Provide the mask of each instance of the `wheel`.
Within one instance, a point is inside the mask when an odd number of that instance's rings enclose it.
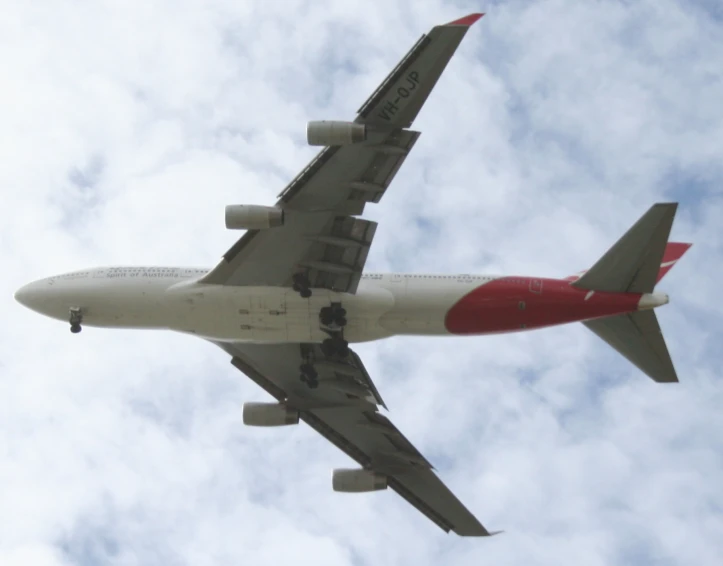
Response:
[[[336,315],[339,317],[345,317],[347,313],[346,309],[342,308],[344,307],[339,307],[336,311]]]
[[[300,288],[307,287],[309,286],[309,281],[305,274],[301,273],[297,273],[292,276],[292,282]]]
[[[310,289],[305,288],[300,291],[300,293],[301,297],[306,299],[307,298],[311,297],[312,293]]]
[[[77,324],[71,324],[70,329],[71,333],[80,333],[82,329],[81,325],[76,323]]]
[[[330,326],[333,323],[334,319],[330,312],[324,313],[322,309],[322,313],[320,315],[320,323],[326,326]]]
[[[333,355],[335,351],[335,347],[332,339],[328,338],[322,342],[321,347],[322,352],[325,356],[329,357]]]
[[[299,378],[301,382],[309,384],[309,380],[306,374],[302,373]]]
[[[307,382],[307,384],[310,389],[314,389],[318,387],[319,384],[317,380],[311,380]]]
[[[348,346],[348,342],[345,340],[340,336],[335,336],[332,340],[335,348],[339,349]]]
[[[347,322],[347,319],[343,316],[338,316],[335,321],[338,326],[342,327],[346,326]]]
[[[301,364],[300,369],[301,373],[311,380],[315,379],[319,376],[313,365],[309,364]]]
[[[330,339],[333,350],[333,354],[343,358],[347,357],[349,353],[348,342],[340,338],[336,338],[334,339]]]

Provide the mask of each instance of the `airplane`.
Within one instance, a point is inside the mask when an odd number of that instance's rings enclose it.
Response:
[[[361,218],[367,204],[379,202],[421,134],[409,128],[468,30],[483,14],[476,13],[434,28],[420,38],[362,106],[353,122],[314,121],[307,124],[307,142],[324,147],[281,193],[275,206],[229,205],[225,211],[226,228],[245,231],[214,268],[152,267],[101,267],[52,276],[23,286],[14,294],[18,302],[37,312],[69,323],[74,334],[83,327],[165,329],[190,334],[214,343],[231,356],[231,363],[272,396],[275,402],[243,404],[242,421],[249,426],[285,426],[304,422],[360,464],[358,468],[332,471],[332,489],[341,492],[369,492],[391,488],[443,530],[467,537],[492,535],[440,480],[432,465],[379,409],[387,407],[359,356],[348,345],[400,335],[481,335],[523,331],[580,321],[658,383],[678,380],[653,309],[668,303],[668,296],[653,289],[691,244],[668,242],[677,203],[657,203],[589,270],[560,280],[542,277],[379,273],[363,272],[377,224]]]

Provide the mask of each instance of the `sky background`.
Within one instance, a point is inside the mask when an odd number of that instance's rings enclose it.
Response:
[[[0,518],[0,562],[3,566],[304,564],[315,565],[719,565],[723,551],[723,404],[720,283],[723,276],[723,10],[718,2],[657,0],[625,1],[447,2],[431,0],[58,2],[5,0],[0,25],[0,259],[5,270],[0,285]],[[269,397],[230,365],[227,354],[196,338],[168,333],[87,329],[79,335],[16,304],[11,295],[24,283],[53,274],[106,264],[213,266],[238,235],[224,229],[223,207],[232,203],[270,203],[317,151],[305,145],[305,123],[312,119],[348,119],[420,35],[434,26],[480,10],[488,13],[468,34],[413,126],[424,133],[382,202],[366,210],[380,224],[366,268],[381,271],[565,276],[590,266],[654,202],[681,201],[672,239],[696,244],[659,287],[673,298],[658,314],[682,383],[656,385],[580,324],[497,338],[396,338],[356,347],[389,406],[391,419],[436,466],[441,477],[489,529],[506,529],[504,536],[481,540],[446,535],[392,492],[353,496],[332,492],[329,469],[350,466],[351,460],[304,425],[274,430],[244,428],[240,405]]]

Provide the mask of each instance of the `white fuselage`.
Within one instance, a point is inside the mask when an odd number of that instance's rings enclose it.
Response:
[[[219,341],[284,342],[320,342],[328,336],[320,328],[319,315],[321,308],[336,302],[342,303],[347,312],[348,323],[344,330],[346,340],[353,342],[374,340],[398,334],[418,334],[439,335],[448,334],[445,325],[445,314],[451,306],[472,289],[495,278],[477,276],[364,274],[355,295],[338,293],[324,289],[314,289],[310,299],[305,299],[288,287],[240,287],[202,284],[197,281],[208,271],[204,269],[147,267],[110,267],[74,272],[36,281],[22,288],[16,295],[19,301],[42,314],[66,321],[72,308],[81,308],[84,326],[127,328],[169,329]]]

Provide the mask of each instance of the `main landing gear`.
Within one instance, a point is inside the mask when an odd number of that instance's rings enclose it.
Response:
[[[321,343],[319,348],[325,359],[344,360],[349,356],[350,351],[347,342],[344,338],[344,328],[347,323],[346,317],[347,313],[340,303],[331,303],[331,305],[321,309],[319,313],[319,321],[321,330],[329,336]],[[302,357],[303,363],[299,366],[300,374],[300,380],[311,389],[317,388],[319,384],[318,373],[314,365],[317,358],[316,348],[309,345],[306,349],[302,349]]]
[[[321,349],[325,356],[332,357],[346,358],[349,354],[348,342],[340,335],[336,335],[324,340],[321,345]]]
[[[82,313],[80,307],[71,307],[69,313],[70,311],[69,319],[70,327],[70,331],[75,334],[81,332],[82,328],[81,326],[82,320]]]
[[[347,314],[346,310],[342,307],[340,303],[332,303],[331,306],[323,307],[320,312],[319,317],[320,322],[323,327],[333,328],[335,326],[342,328],[347,324],[346,314]]]
[[[318,374],[314,367],[311,363],[302,363],[299,368],[301,373],[300,380],[307,385],[311,389],[318,387]]]
[[[298,292],[302,298],[307,298],[311,297],[312,293],[310,289],[310,282],[307,276],[303,273],[297,273],[292,276],[292,280],[293,284],[292,287],[294,291]]]
[[[348,342],[344,339],[343,330],[347,323],[346,316],[347,312],[341,305],[341,303],[332,303],[327,307],[323,307],[320,311],[319,318],[321,329],[330,336],[322,342],[321,347],[323,354],[328,357],[335,357],[346,358],[349,353]]]

